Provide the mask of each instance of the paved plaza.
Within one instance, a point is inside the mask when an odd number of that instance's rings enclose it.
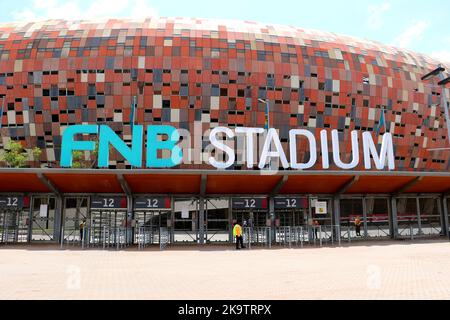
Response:
[[[125,251],[77,250],[64,250],[50,246],[0,246],[0,299],[217,299],[450,299],[450,242],[426,241],[422,242],[387,242],[358,244],[350,247],[287,249],[280,248],[234,251],[231,247],[175,248],[162,252],[155,249],[141,252],[131,249]]]

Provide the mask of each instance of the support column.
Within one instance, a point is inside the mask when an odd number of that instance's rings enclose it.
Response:
[[[228,216],[230,229],[229,232],[229,241],[232,245],[234,242],[233,233],[233,229],[234,225],[233,224],[233,215],[232,202],[231,198],[228,198],[228,204],[229,202],[228,209]]]
[[[55,242],[60,243],[61,243],[62,237],[64,237],[63,233],[62,235],[63,217],[62,219],[63,212],[62,207],[63,209],[63,199],[61,195],[56,195],[55,200],[55,210],[54,227],[54,231],[53,238]]]
[[[168,217],[170,222],[170,226],[168,223],[167,227],[169,231],[170,237],[170,243],[173,244],[174,244],[175,240],[175,198],[173,197],[171,197],[171,207],[170,216]]]
[[[341,237],[340,222],[340,196],[334,196],[333,199],[333,212],[335,229],[336,235],[339,237]]]
[[[276,239],[276,235],[275,216],[275,202],[274,197],[269,197],[269,215],[271,223],[271,229],[272,239],[272,243],[274,243]]]
[[[362,198],[363,214],[363,220],[364,232],[364,236],[367,240],[368,236],[368,232],[367,215],[367,208],[366,197],[364,197]]]
[[[136,229],[135,225],[133,228],[133,224],[129,225],[128,226],[128,222],[130,222],[134,221],[134,214],[133,201],[133,197],[130,193],[128,196],[127,194],[127,225],[126,234],[128,238],[127,240],[127,244],[133,244],[136,233]],[[129,228],[131,228],[131,233],[128,232]]]
[[[391,214],[389,218],[390,218],[391,231],[391,238],[395,240],[398,239],[398,226],[397,207],[397,199],[394,197],[390,197],[390,200]]]
[[[421,218],[420,201],[420,198],[418,197],[416,197],[417,216],[418,218],[418,230],[419,228],[418,234],[421,235],[422,235],[422,231]]]
[[[447,200],[444,196],[440,196],[438,200],[438,208],[441,216],[442,226],[442,233],[443,235],[448,237],[449,235],[449,226],[448,211]]]
[[[199,237],[199,243],[200,245],[204,245],[205,243],[205,232],[204,228],[205,222],[205,199],[204,197],[200,197],[199,202],[199,223],[198,227]]]

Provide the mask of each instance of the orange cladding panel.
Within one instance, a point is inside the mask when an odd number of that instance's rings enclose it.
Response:
[[[29,192],[46,193],[51,191],[41,181],[36,174],[28,173],[2,173],[0,176],[0,192],[19,192],[17,193]]]

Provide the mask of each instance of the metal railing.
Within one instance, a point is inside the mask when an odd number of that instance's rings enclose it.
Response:
[[[260,245],[271,248],[272,242],[272,235],[271,228],[269,227],[246,227],[244,228],[243,239],[244,243],[248,245],[247,246],[250,250],[252,245]]]
[[[81,234],[79,229],[68,229],[62,228],[61,247],[68,246],[80,246],[81,244],[82,249],[100,247],[104,249],[104,250],[113,248],[120,250],[133,244],[132,228],[116,227],[103,226],[102,228],[96,227],[87,227],[83,228]]]
[[[135,236],[135,243],[137,243],[139,251],[140,250],[146,249],[145,248],[155,244],[159,244],[160,240],[160,229],[156,227],[148,227],[142,226],[137,228],[137,232]]]
[[[170,234],[168,228],[160,228],[160,233],[159,237],[160,249],[162,251],[166,249],[169,244],[170,240]]]

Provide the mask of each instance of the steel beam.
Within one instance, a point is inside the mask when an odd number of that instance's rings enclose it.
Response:
[[[42,173],[37,173],[37,176],[44,185],[48,187],[53,193],[59,197],[63,196],[62,195],[61,193],[55,185]]]
[[[122,189],[126,195],[132,195],[132,191],[123,175],[124,174],[117,174],[117,178],[122,188]]]
[[[206,196],[207,182],[208,176],[206,174],[202,174],[201,179],[200,191],[200,195],[201,197],[205,197]]]
[[[359,179],[360,177],[357,175],[352,178],[352,180],[345,184],[337,193],[339,195],[341,195],[348,191]]]
[[[290,176],[284,175],[277,184],[274,188],[270,194],[272,197],[277,195],[281,190],[287,182]]]
[[[399,194],[405,193],[405,191],[409,189],[419,182],[423,180],[423,176],[418,176],[420,177],[417,177],[413,180],[409,182],[394,193],[397,195],[401,195]]]

